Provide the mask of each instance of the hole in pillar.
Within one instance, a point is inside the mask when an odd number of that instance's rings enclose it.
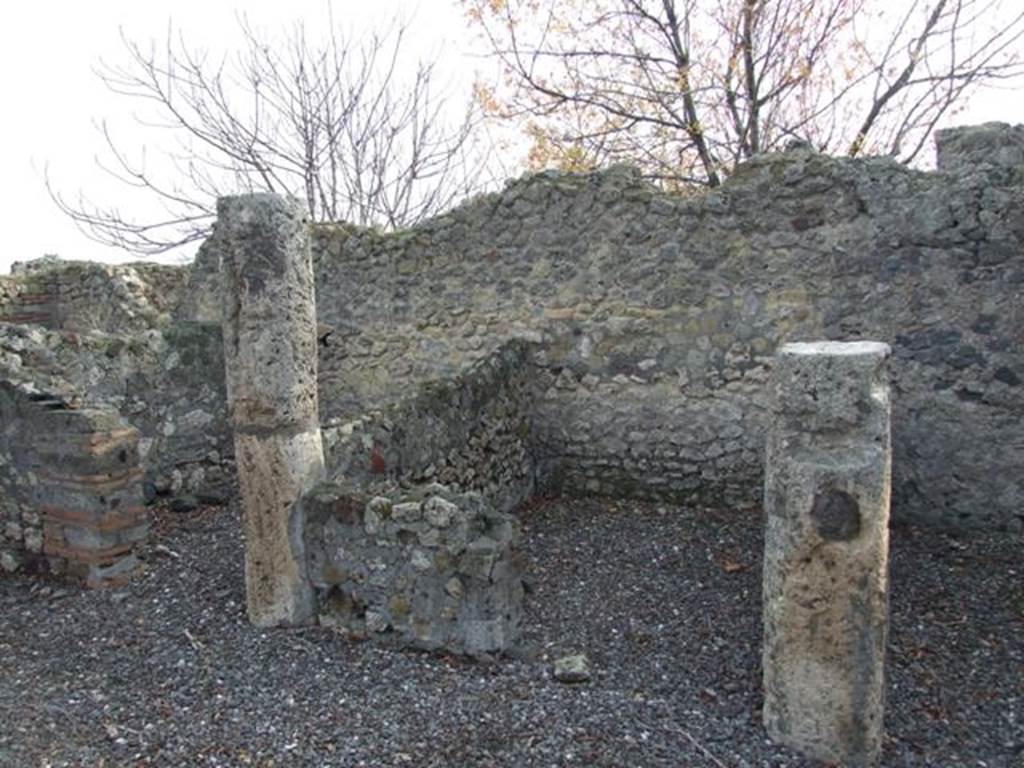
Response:
[[[810,514],[817,533],[826,541],[848,541],[853,539],[859,534],[861,525],[859,503],[850,493],[835,489],[827,489],[815,495]]]
[[[122,449],[118,455],[118,460],[122,463],[127,463],[128,457],[126,449]]]

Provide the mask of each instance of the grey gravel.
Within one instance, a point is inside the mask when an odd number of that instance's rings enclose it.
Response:
[[[234,510],[161,511],[143,578],[115,590],[89,592],[19,576],[0,579],[0,766],[196,765],[211,766],[768,766],[794,768],[813,765],[767,741],[760,723],[760,511],[722,511],[588,500],[539,501],[521,512],[532,589],[526,601],[524,652],[488,664],[346,641],[328,629],[260,630],[245,621],[239,520]],[[1024,766],[1024,585],[1020,538],[992,532],[955,538],[929,530],[897,527],[893,532],[892,617],[884,766]],[[559,684],[550,674],[555,659],[584,652],[591,662],[591,680],[575,687]],[[156,544],[181,555],[169,558]]]

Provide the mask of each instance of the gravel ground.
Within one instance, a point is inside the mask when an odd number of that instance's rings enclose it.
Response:
[[[524,542],[533,588],[527,602],[526,651],[518,658],[485,663],[348,642],[326,629],[258,630],[245,621],[237,511],[157,512],[157,541],[148,549],[145,576],[120,589],[91,592],[20,578],[0,579],[0,766],[74,765],[338,766],[771,766],[795,768],[812,764],[767,742],[759,723],[760,519],[758,511],[695,510],[623,502],[541,501],[522,511]],[[893,531],[892,614],[885,766],[1024,766],[1024,567],[1020,538],[997,534],[956,537],[901,526]],[[551,679],[552,660],[575,651],[589,655],[592,680],[571,686]]]

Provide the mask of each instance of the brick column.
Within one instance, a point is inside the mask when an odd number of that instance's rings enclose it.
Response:
[[[254,624],[265,626],[302,624],[311,621],[315,612],[314,597],[305,562],[302,511],[296,501],[323,476],[324,465],[317,401],[317,348],[313,275],[305,214],[296,202],[265,193],[219,199],[215,236],[222,254],[225,285],[224,340],[228,399],[245,523],[246,543],[245,557],[248,617]]]
[[[764,721],[770,737],[811,757],[850,768],[875,764],[883,736],[884,659],[887,631],[888,565],[888,527],[890,496],[890,402],[886,371],[889,346],[875,342],[785,344],[776,355],[772,381],[775,409],[767,443],[765,494],[766,524],[764,563]]]
[[[43,525],[43,552],[47,557],[63,559],[69,575],[95,588],[129,579],[138,565],[134,551],[148,536],[148,516],[143,503],[142,486],[143,471],[139,463],[138,447],[139,433],[114,411],[95,408],[68,410],[55,401],[39,401],[30,420],[22,424],[23,437],[34,457],[38,479],[34,497]]]

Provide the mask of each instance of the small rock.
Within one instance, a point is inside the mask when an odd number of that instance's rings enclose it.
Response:
[[[165,495],[171,492],[172,480],[168,475],[162,474],[157,474],[153,481],[153,488],[156,495]]]
[[[461,599],[464,594],[464,587],[461,581],[458,577],[452,576],[446,583],[444,589],[449,596],[455,599]]]
[[[419,549],[417,549],[412,552],[410,559],[410,564],[412,568],[418,571],[428,571],[432,566],[432,561],[425,552]]]
[[[436,527],[446,527],[450,522],[452,518],[458,511],[457,506],[438,496],[432,496],[423,505],[423,512],[426,519],[429,524]]]
[[[6,551],[0,552],[0,566],[5,572],[12,573],[18,570],[21,566],[21,560],[16,553],[4,550]]]
[[[171,502],[170,507],[172,511],[181,513],[195,510],[199,505],[198,499],[194,496],[188,495],[185,495],[174,498]]]
[[[564,683],[578,683],[588,681],[590,677],[589,661],[585,654],[575,654],[557,659],[554,663],[554,678],[558,681]]]
[[[171,494],[176,494],[180,492],[184,485],[184,474],[177,468],[175,468],[170,471],[169,490]]]
[[[375,611],[367,611],[365,615],[365,624],[367,632],[378,633],[384,632],[387,628],[388,623],[386,617],[382,614]]]
[[[422,505],[418,502],[407,502],[393,505],[392,512],[394,519],[401,521],[415,522],[422,519]]]
[[[158,544],[154,546],[154,551],[159,554],[161,554],[174,559],[180,559],[180,554],[173,550],[162,544]]]
[[[31,553],[41,553],[43,546],[43,542],[42,531],[38,529],[30,529],[25,531],[24,535],[25,549]]]

